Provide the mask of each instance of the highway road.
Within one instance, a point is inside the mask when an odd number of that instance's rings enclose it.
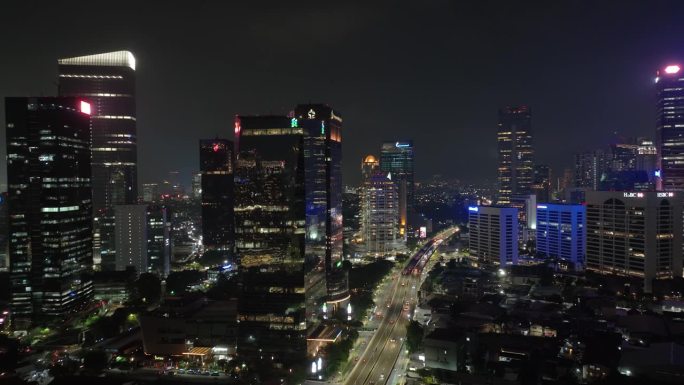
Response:
[[[346,385],[378,385],[387,383],[401,349],[405,348],[402,343],[406,336],[406,327],[410,321],[409,316],[415,307],[422,274],[402,274],[402,272],[394,272],[392,278],[393,282],[387,294],[377,296],[381,299],[377,304],[376,314],[381,312],[382,320],[377,329],[348,376],[343,382]],[[436,248],[420,248],[406,266],[417,260],[425,260],[430,258],[430,254],[434,252]],[[435,236],[432,240],[439,243],[454,234],[458,230],[450,229]]]

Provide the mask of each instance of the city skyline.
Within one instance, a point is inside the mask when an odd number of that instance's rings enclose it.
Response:
[[[614,8],[609,5],[529,4],[523,6],[453,5],[434,3],[422,6],[401,3],[389,11],[378,5],[344,5],[275,7],[272,13],[257,13],[240,5],[229,6],[206,3],[194,7],[161,8],[172,26],[189,12],[188,35],[180,35],[160,21],[153,32],[146,24],[156,5],[137,5],[125,28],[97,28],[102,32],[84,39],[68,39],[79,30],[66,24],[46,39],[28,44],[20,38],[8,42],[7,59],[2,65],[0,92],[6,95],[56,95],[54,62],[60,58],[129,49],[137,57],[139,147],[151,150],[139,153],[139,184],[154,182],[171,170],[181,170],[187,179],[196,170],[196,140],[202,137],[229,137],[235,114],[268,113],[287,114],[291,105],[301,100],[324,101],[345,111],[346,131],[343,169],[344,183],[358,185],[361,179],[356,171],[358,159],[375,150],[372,143],[400,137],[412,137],[422,160],[416,163],[417,181],[435,174],[467,180],[495,180],[496,150],[496,110],[507,105],[526,104],[535,110],[534,128],[538,159],[559,172],[572,164],[573,153],[587,150],[586,141],[608,146],[614,136],[654,137],[654,79],[656,70],[684,60],[677,49],[682,43],[681,25],[667,22],[681,17],[684,9],[673,2],[661,1],[659,7],[636,3]],[[2,24],[8,31],[31,15],[45,23],[36,23],[37,32],[50,27],[55,14],[65,19],[78,18],[82,11],[76,4],[70,8],[11,4],[11,14],[18,15]],[[104,14],[96,26],[115,26],[127,7]],[[335,62],[306,61],[303,57],[316,57],[330,49],[338,50],[342,60]],[[239,16],[232,25],[219,25],[215,17],[228,11]],[[561,21],[552,25],[545,15],[563,14]],[[566,144],[559,152],[549,147],[559,140]],[[281,55],[295,57],[294,64],[280,60]],[[448,153],[453,161],[445,163],[438,154]],[[163,143],[154,139],[161,131],[168,138]],[[353,14],[364,14],[352,23],[345,22]],[[611,36],[620,36],[622,44],[611,44]],[[472,32],[480,36],[477,42],[466,39]],[[288,36],[294,44],[284,44],[282,36]],[[575,23],[584,25],[583,31],[575,31]],[[525,41],[510,48],[508,41]],[[0,174],[0,184],[6,181],[4,169]],[[228,45],[216,43],[229,36]],[[86,21],[88,27],[96,28],[95,21]],[[415,67],[407,78],[400,75]],[[480,23],[492,19],[496,24]],[[415,114],[396,113],[415,110]],[[205,55],[212,60],[197,60]],[[211,22],[194,22],[203,18]]]

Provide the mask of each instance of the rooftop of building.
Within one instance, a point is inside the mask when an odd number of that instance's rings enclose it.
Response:
[[[58,59],[58,65],[91,66],[110,66],[115,67],[119,66],[124,67],[128,67],[135,71],[136,65],[136,61],[134,55],[129,51],[124,50],[120,51],[116,51],[104,53],[81,56]]]

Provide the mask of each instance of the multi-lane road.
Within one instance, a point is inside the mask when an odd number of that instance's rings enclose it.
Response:
[[[389,379],[403,345],[406,334],[406,327],[410,320],[410,315],[417,302],[417,291],[420,285],[423,268],[440,243],[454,234],[458,229],[449,229],[436,236],[417,252],[407,264],[407,266],[420,266],[419,270],[403,268],[402,272],[393,273],[393,281],[386,296],[378,296],[386,301],[378,304],[375,315],[379,314],[382,319],[376,331],[357,360],[355,365],[343,382],[346,385],[374,385],[386,384]]]

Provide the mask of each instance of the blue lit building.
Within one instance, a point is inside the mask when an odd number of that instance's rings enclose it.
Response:
[[[584,266],[586,241],[586,209],[584,205],[574,204],[554,204],[546,203],[537,205],[536,254],[544,258],[556,260],[562,268],[579,270]]]
[[[472,206],[468,208],[469,212],[470,255],[478,258],[480,262],[487,264],[504,265],[517,264],[518,260],[518,209],[514,207],[480,206]]]

